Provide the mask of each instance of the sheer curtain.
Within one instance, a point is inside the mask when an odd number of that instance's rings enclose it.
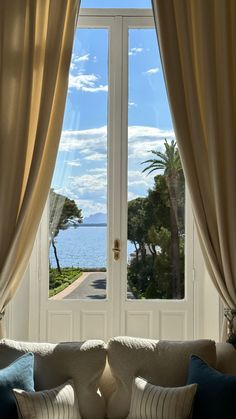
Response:
[[[67,88],[68,76],[76,16],[79,5],[79,0],[47,0],[43,1],[33,0],[0,0],[0,43],[1,49],[0,82],[1,91],[0,102],[0,285],[0,310],[2,318],[6,306],[14,294],[26,268],[49,189],[57,152],[62,124]]]
[[[236,186],[236,56],[235,50],[236,40],[236,0],[200,0],[196,1],[178,0],[153,0],[153,7],[169,98],[177,140],[187,181],[189,187],[205,260],[212,279],[225,305],[232,309],[236,307]]]

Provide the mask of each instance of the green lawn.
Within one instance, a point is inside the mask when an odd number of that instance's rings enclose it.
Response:
[[[51,297],[57,294],[63,290],[67,287],[82,275],[83,272],[78,268],[71,268],[67,267],[69,268],[63,268],[61,269],[62,273],[61,275],[56,268],[50,268],[49,273],[49,297]]]

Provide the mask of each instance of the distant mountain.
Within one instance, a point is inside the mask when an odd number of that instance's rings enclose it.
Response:
[[[104,213],[94,213],[96,214],[92,214],[89,216],[84,218],[83,220],[83,224],[106,224],[107,222],[107,215]]]

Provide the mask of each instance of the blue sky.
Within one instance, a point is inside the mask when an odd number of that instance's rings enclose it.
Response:
[[[69,86],[61,139],[52,185],[55,190],[75,200],[83,212],[84,217],[99,212],[106,213],[107,163],[107,108],[109,91],[108,80],[108,29],[78,29],[76,32],[70,71]],[[128,116],[129,134],[128,190],[130,199],[140,196],[144,196],[153,184],[153,177],[142,173],[143,167],[140,163],[150,157],[150,149],[161,149],[164,138],[173,138],[173,131],[157,45],[155,29],[129,29],[129,112]],[[99,0],[82,0],[86,3],[95,6]],[[107,3],[120,4],[111,0],[100,0],[103,4]],[[141,7],[151,2],[147,0],[140,0]],[[135,2],[130,0],[125,3],[133,6]]]
[[[84,8],[151,8],[151,0],[81,0],[81,7]]]

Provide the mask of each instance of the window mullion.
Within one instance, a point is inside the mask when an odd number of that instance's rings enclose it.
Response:
[[[122,148],[121,152],[122,158],[121,164],[122,180],[121,212],[121,241],[123,245],[122,248],[121,277],[122,285],[122,302],[126,299],[127,287],[127,208],[128,198],[127,193],[128,189],[127,185],[128,179],[128,18],[123,17],[122,22],[122,105]]]
[[[120,227],[121,178],[122,177],[121,168],[121,144],[122,132],[121,128],[122,90],[122,18],[118,16],[113,19],[113,23],[111,27],[109,57],[109,110],[108,133],[108,171],[109,175],[108,186],[108,216],[110,228],[109,229],[109,237],[108,241],[109,245],[108,253],[109,263],[109,276],[110,280],[109,287],[110,291],[108,296],[112,299],[113,315],[114,322],[113,330],[119,333],[120,327],[119,319],[120,305],[120,260],[115,262],[112,250],[114,246],[114,240],[121,238]]]

